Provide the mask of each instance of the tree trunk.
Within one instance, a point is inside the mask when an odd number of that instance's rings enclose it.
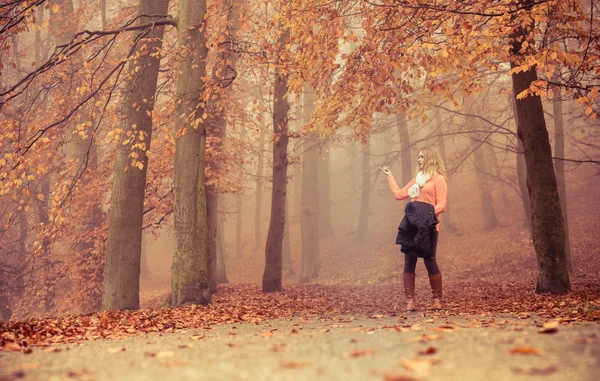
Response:
[[[223,197],[219,197],[218,202],[218,209],[221,214],[218,218],[217,239],[217,256],[216,275],[215,277],[218,284],[222,284],[229,283],[226,272],[225,253],[223,238],[224,227],[223,206],[224,201]]]
[[[208,275],[208,233],[206,205],[205,172],[205,134],[206,130],[203,115],[205,109],[201,101],[205,84],[202,78],[206,75],[206,59],[208,51],[206,44],[206,0],[180,0],[178,13],[179,45],[186,48],[186,57],[179,63],[176,93],[175,131],[176,135],[173,184],[174,190],[174,251],[171,281],[171,305],[180,305],[190,303],[209,304],[211,300]]]
[[[564,167],[564,161],[560,159],[564,158],[565,149],[564,144],[564,130],[563,107],[560,93],[556,93],[554,97],[553,104],[555,143],[554,157],[559,159],[554,160],[554,167],[560,201],[560,205],[563,217],[565,234],[565,251],[567,266],[569,273],[573,271],[570,248],[570,244],[569,231],[566,187]]]
[[[277,56],[275,73],[273,115],[273,177],[270,222],[265,251],[265,268],[263,276],[262,288],[263,292],[272,292],[281,290],[282,276],[282,249],[285,225],[287,173],[288,161],[288,120],[289,104],[287,99],[288,85],[288,71],[282,67],[285,63]],[[279,46],[284,47],[290,42],[290,31],[287,27],[279,36]]]
[[[282,259],[283,265],[282,263],[283,268],[282,273],[284,278],[294,275],[293,265],[292,263],[291,254],[290,237],[289,231],[290,227],[289,208],[289,202],[287,197],[286,199],[286,221],[285,225],[283,242],[282,253],[283,258]]]
[[[410,139],[405,114],[401,113],[396,114],[396,122],[400,140],[401,155],[402,167],[402,182],[401,186],[408,184],[414,176],[411,163],[412,159],[410,143]]]
[[[236,254],[238,258],[242,257],[242,246],[247,246],[242,244],[242,211],[243,193],[241,193],[236,195]],[[238,174],[238,180],[240,184],[243,184],[244,177],[243,163],[240,163],[240,168]],[[245,141],[245,130],[242,126],[240,129],[240,141]]]
[[[258,249],[262,247],[262,242],[263,242],[261,230],[262,222],[262,185],[263,175],[264,153],[264,143],[266,123],[265,122],[265,127],[260,131],[259,135],[258,158],[257,168],[256,185],[255,220],[255,249]]]
[[[213,67],[212,77],[215,82],[219,84],[222,90],[214,94],[209,103],[211,117],[207,121],[208,128],[207,133],[208,137],[211,141],[212,150],[207,154],[207,162],[212,174],[218,177],[222,175],[222,164],[223,141],[226,133],[225,108],[223,102],[225,95],[236,76],[237,62],[237,54],[233,52],[232,47],[233,39],[239,27],[239,4],[231,4],[230,0],[223,0],[221,5],[227,16],[227,23],[221,26],[221,36],[224,42],[218,53],[218,61]],[[219,279],[226,279],[226,275],[218,276],[218,238],[220,233],[218,231],[219,219],[218,215],[219,195],[217,184],[209,181],[207,185],[207,196],[208,252],[209,284],[212,293],[216,292]]]
[[[446,151],[445,137],[443,136],[444,130],[442,126],[441,113],[441,109],[438,109],[436,115],[436,123],[438,126],[438,132],[437,139],[438,149],[442,158],[442,160],[446,163],[447,158]],[[455,225],[451,223],[450,212],[451,206],[450,197],[448,197],[447,206],[445,212],[441,214],[441,226],[448,231],[454,233],[458,230]]]
[[[488,180],[490,175],[488,171],[483,151],[480,133],[479,136],[473,140],[471,146],[473,149],[473,159],[478,187],[484,223],[484,229],[488,230],[498,226],[498,222],[495,211],[492,195],[491,182]],[[476,128],[477,124],[474,117],[467,117],[467,123],[470,128]]]
[[[324,141],[320,151],[320,156],[318,172],[319,180],[318,179],[319,187],[319,233],[320,237],[325,237],[333,234],[333,226],[331,218],[330,182],[330,172],[329,168],[330,164],[330,145],[328,141]]]
[[[489,144],[485,144],[483,148],[485,154],[487,152],[486,156],[490,158],[492,162],[493,174],[495,181],[499,180],[502,174],[502,169],[498,160],[495,150],[493,146]],[[501,192],[502,206],[504,210],[509,210],[509,204],[506,192]],[[491,187],[493,190],[493,181]]]
[[[303,137],[302,180],[301,202],[302,206],[301,223],[301,240],[302,254],[300,283],[306,282],[318,276],[319,234],[319,178],[318,173],[319,169],[318,136],[316,132],[308,132]],[[304,93],[303,119],[305,124],[309,123],[310,119],[315,108],[315,100],[314,91],[306,86]]]
[[[532,233],[532,228],[531,205],[529,196],[529,192],[527,188],[527,177],[525,160],[523,146],[521,140],[517,138],[517,154],[516,158],[517,178],[519,187],[519,191],[523,206],[525,218],[523,225],[523,227],[528,229],[531,235]],[[519,120],[516,105],[516,98],[513,93],[510,98],[515,123],[518,131]]]
[[[369,142],[370,138],[367,138],[367,142],[362,149],[362,182],[361,186],[362,190],[362,194],[359,213],[357,230],[355,240],[357,242],[363,243],[367,241],[368,233],[368,223],[370,203],[370,171],[371,167],[370,160],[370,144]]]
[[[148,234],[146,234],[142,233],[141,257],[140,266],[140,276],[143,277],[147,277],[151,275],[148,264],[148,249],[150,245],[150,239],[148,238]]]
[[[532,238],[537,257],[539,272],[536,293],[562,293],[570,291],[570,284],[565,253],[565,233],[556,180],[552,160],[552,153],[545,121],[541,98],[533,95],[516,101],[518,120],[518,135],[523,145],[527,171],[527,185],[531,202],[532,216]],[[519,64],[517,60],[521,54],[522,41],[527,39],[535,25],[531,23],[515,29],[511,37],[511,53],[514,58],[511,63],[511,67],[515,68]],[[512,73],[513,91],[516,96],[531,87],[532,82],[537,80],[536,68],[532,66],[529,70]],[[527,6],[531,6],[534,0],[526,0],[521,3]]]
[[[152,135],[152,121],[151,114],[154,106],[158,75],[160,66],[160,56],[156,55],[161,50],[164,27],[152,28],[152,32],[139,43],[134,55],[139,55],[137,59],[129,63],[129,70],[132,76],[127,86],[122,112],[125,117],[120,127],[124,131],[119,140],[114,168],[113,181],[106,247],[102,301],[101,309],[139,309],[139,287],[144,197],[148,164],[148,158],[146,151],[150,146]],[[150,0],[141,2],[138,15],[167,14],[169,0]],[[138,20],[139,25],[150,22],[150,18],[142,17]],[[132,152],[137,155],[135,165],[130,159]],[[133,149],[134,143],[142,146]],[[133,144],[123,144],[127,140]],[[134,70],[139,67],[139,72]]]

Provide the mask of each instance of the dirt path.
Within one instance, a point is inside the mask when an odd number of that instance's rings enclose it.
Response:
[[[258,324],[248,323],[214,326],[210,329],[185,331],[167,334],[151,334],[144,337],[131,337],[120,340],[88,341],[75,345],[63,345],[46,348],[34,348],[31,354],[0,352],[0,380],[22,379],[27,380],[198,380],[462,380],[535,380],[544,375],[544,380],[570,380],[593,381],[600,373],[600,325],[593,323],[561,323],[555,333],[539,333],[542,322],[533,317],[511,315],[446,317],[442,314],[414,313],[409,315],[387,316],[328,316],[272,320]],[[512,350],[539,353],[511,353]]]

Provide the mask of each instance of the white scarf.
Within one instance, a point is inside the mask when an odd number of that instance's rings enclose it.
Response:
[[[430,174],[423,174],[421,170],[417,174],[415,184],[412,185],[408,190],[408,194],[411,198],[415,198],[419,196],[420,192],[420,188],[424,186],[426,182],[431,178]]]

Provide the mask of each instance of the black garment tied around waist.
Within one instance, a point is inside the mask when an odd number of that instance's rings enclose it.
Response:
[[[437,235],[436,226],[438,222],[433,205],[425,202],[418,201],[408,202],[405,208],[405,215],[399,225],[396,240],[396,244],[401,245],[401,252],[413,256],[431,259],[435,258]]]

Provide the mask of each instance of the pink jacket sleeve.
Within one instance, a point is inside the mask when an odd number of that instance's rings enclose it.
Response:
[[[448,193],[447,184],[446,179],[442,175],[438,175],[434,180],[435,188],[436,201],[435,202],[435,214],[438,215],[446,210]]]
[[[388,176],[388,182],[390,190],[397,201],[398,200],[403,200],[409,197],[408,193],[408,189],[414,184],[415,184],[416,180],[413,178],[405,187],[401,189],[398,185],[396,181],[393,176]]]

